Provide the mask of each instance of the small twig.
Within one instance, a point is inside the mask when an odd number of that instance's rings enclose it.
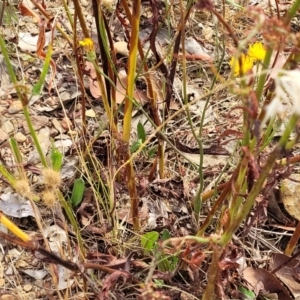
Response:
[[[2,3],[1,11],[0,18],[0,26],[2,26],[3,18],[6,5],[6,0],[3,0]]]
[[[117,270],[106,266],[93,263],[86,263],[76,264],[68,260],[63,259],[57,255],[51,252],[40,246],[38,242],[33,240],[26,242],[13,237],[1,231],[0,232],[0,237],[8,241],[13,244],[18,245],[33,252],[37,252],[41,254],[45,257],[47,262],[61,265],[75,273],[80,274],[86,279],[88,276],[85,271],[88,269],[92,269],[99,270],[103,272],[111,274],[117,271],[123,273],[127,275],[130,273],[123,270]],[[140,284],[139,280],[130,274],[131,276],[131,282],[135,284]],[[92,286],[91,287],[96,295],[100,292]],[[94,282],[91,280],[87,280],[90,283]]]

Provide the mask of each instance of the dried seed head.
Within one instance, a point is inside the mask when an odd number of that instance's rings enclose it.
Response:
[[[54,189],[60,186],[61,182],[61,180],[60,173],[52,169],[45,168],[47,169],[43,169],[42,174],[44,177],[44,184],[48,187],[52,187],[50,188]]]
[[[21,179],[23,180],[17,180],[14,186],[15,191],[20,195],[26,197],[30,197],[31,194],[31,190],[28,182],[29,181]]]
[[[290,31],[290,26],[286,24],[282,20],[277,18],[278,17],[272,17],[270,18],[266,18],[263,29],[263,33],[262,34],[264,38],[266,46],[271,49],[276,50],[281,50],[283,45],[285,45],[288,41],[292,39],[292,35]]]
[[[45,205],[49,208],[54,208],[54,206],[56,206],[58,202],[57,200],[56,193],[52,190],[45,189],[41,194],[41,198]]]

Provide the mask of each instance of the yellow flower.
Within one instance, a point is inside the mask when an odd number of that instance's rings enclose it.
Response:
[[[79,45],[83,47],[86,53],[88,61],[92,61],[96,59],[96,54],[94,48],[94,44],[93,40],[89,38],[85,38],[84,40],[80,41],[79,40]]]
[[[94,51],[94,45],[93,40],[89,38],[85,38],[84,40],[80,41],[79,40],[79,45],[83,47],[86,52]]]
[[[234,76],[236,76],[236,77],[240,75],[240,73],[245,74],[250,70],[252,69],[253,65],[253,60],[243,54],[241,56],[241,70],[240,68],[239,59],[235,57],[232,57],[229,63],[233,72]]]
[[[264,60],[266,54],[266,50],[262,43],[260,42],[255,42],[255,43],[249,46],[248,52],[248,56],[254,61],[260,61]]]

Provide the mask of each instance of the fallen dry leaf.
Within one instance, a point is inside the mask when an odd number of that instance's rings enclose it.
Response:
[[[264,269],[258,268],[260,269],[255,269],[251,267],[247,267],[242,273],[245,280],[250,284],[250,288],[254,290],[257,296],[259,292],[262,296],[265,293],[276,293],[278,296],[278,300],[292,300],[288,292],[281,282],[272,274],[268,271]]]
[[[287,286],[294,297],[296,298],[300,296],[300,285],[299,281],[300,275],[300,269],[299,267],[300,263],[299,259],[295,258],[289,262],[275,273],[278,278]],[[272,256],[274,257],[273,258],[272,269],[275,269],[285,263],[290,257],[283,254],[277,253]]]
[[[131,276],[128,272],[122,271],[116,271],[109,275],[108,275],[103,283],[102,293],[100,295],[100,299],[103,300],[110,299],[109,294],[109,292],[113,292],[113,290],[119,279],[123,280],[121,281],[123,282],[127,282],[131,277]]]
[[[31,8],[28,4],[29,3],[25,3],[25,1],[21,1],[19,4],[19,9],[20,13],[24,16],[28,16],[33,17],[35,22],[40,22],[41,20],[40,16]]]

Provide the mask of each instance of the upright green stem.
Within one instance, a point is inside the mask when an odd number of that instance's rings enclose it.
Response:
[[[267,49],[266,53],[262,66],[261,75],[260,73],[259,79],[257,85],[256,93],[257,101],[259,101],[260,102],[263,91],[264,86],[266,81],[267,72],[268,66],[269,68],[271,58],[273,51],[274,50],[268,49]]]
[[[290,9],[289,9],[284,17],[285,23],[288,24],[294,16],[295,16],[299,9],[300,5],[300,0],[295,0],[297,1],[294,1]]]
[[[74,216],[74,214],[72,210],[60,191],[57,192],[58,196],[58,197],[71,223],[76,234],[77,239],[79,246],[81,257],[83,261],[85,256],[85,251],[82,238],[80,232],[77,221],[76,220]]]
[[[23,113],[25,117],[26,122],[29,129],[30,134],[34,142],[36,148],[38,152],[43,166],[45,167],[49,166],[47,164],[46,158],[44,154],[37,136],[32,124],[29,113],[27,104],[26,106],[23,106]]]
[[[127,166],[128,186],[131,202],[131,214],[133,222],[133,226],[135,230],[139,230],[140,226],[138,211],[138,204],[139,204],[135,181],[135,176],[132,159],[130,159],[130,153],[129,144],[131,129],[131,123],[133,106],[134,92],[135,80],[136,72],[137,54],[139,35],[140,13],[141,0],[136,0],[134,4],[132,13],[131,22],[131,31],[129,55],[128,78],[128,82],[126,91],[126,95],[124,109],[123,137],[123,141],[127,146],[127,152],[126,157],[127,161]]]
[[[283,134],[278,144],[269,157],[265,166],[255,184],[251,190],[247,198],[245,203],[239,211],[239,212],[235,219],[223,235],[220,240],[220,245],[226,246],[230,240],[231,240],[232,236],[249,213],[257,196],[261,190],[262,186],[274,165],[282,148],[283,148],[288,141],[290,135],[294,129],[297,123],[299,117],[297,115],[293,115],[289,121]]]

